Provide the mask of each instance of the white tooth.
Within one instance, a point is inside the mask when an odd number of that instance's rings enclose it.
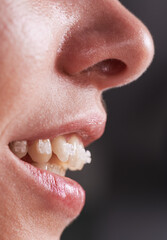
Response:
[[[61,176],[65,176],[66,170],[62,167],[58,165],[54,164],[49,164],[48,162],[48,164],[47,168],[48,166],[47,170],[52,172]]]
[[[50,160],[49,159],[49,164],[53,165],[51,164],[55,165],[55,164],[62,167],[65,171],[66,170],[68,169],[68,160],[67,162],[63,162],[59,160],[57,156],[54,154],[52,154],[52,156]]]
[[[65,162],[67,162],[69,157],[69,153],[71,148],[71,144],[67,143],[67,142],[64,136],[59,136],[55,138],[54,138],[52,142],[52,150],[54,153],[55,154],[56,154],[60,161]]]
[[[34,162],[43,163],[44,163],[48,162],[52,155],[52,150],[51,143],[49,139],[45,139],[47,140],[37,140],[33,142],[33,144],[28,147],[28,153]]]
[[[11,142],[9,145],[11,150],[16,156],[20,158],[24,157],[27,153],[28,152],[27,145],[27,141],[14,141],[15,142]]]
[[[70,154],[69,159],[69,169],[74,171],[77,170],[81,170],[86,162],[85,159],[85,151],[84,147],[82,143],[78,138],[78,137],[74,135],[75,136],[72,136],[68,142],[73,145],[73,150]]]
[[[54,164],[46,163],[33,163],[32,165],[43,170],[46,170],[52,172],[61,176],[65,176],[66,170],[62,167],[58,165]]]
[[[86,150],[85,153],[85,163],[86,163],[90,164],[92,160],[91,157],[91,152],[88,150]]]

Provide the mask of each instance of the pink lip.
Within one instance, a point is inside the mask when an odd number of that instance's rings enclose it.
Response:
[[[48,172],[40,169],[38,169],[29,164],[23,162],[25,167],[27,168],[27,173],[37,185],[38,188],[41,188],[41,191],[45,194],[47,194],[47,200],[49,204],[53,205],[57,205],[59,206],[59,210],[69,217],[72,218],[79,214],[79,213],[83,207],[85,202],[85,193],[82,187],[76,182],[66,177],[62,177],[53,173]]]
[[[104,131],[106,122],[106,115],[107,114],[99,112],[101,113],[91,113],[87,116],[82,117],[78,119],[74,119],[70,122],[68,122],[58,126],[52,125],[54,126],[48,126],[47,128],[43,128],[43,126],[39,126],[37,121],[36,126],[34,129],[27,129],[26,131],[22,130],[18,133],[14,133],[14,137],[11,138],[13,139],[7,139],[8,143],[7,144],[12,141],[19,140],[25,140],[32,141],[38,139],[50,139],[55,137],[59,135],[71,134],[74,133],[80,136],[83,142],[84,146],[86,146],[101,137]]]
[[[44,170],[38,169],[30,164],[23,161],[19,159],[8,150],[7,155],[8,160],[15,170],[15,174],[24,184],[29,190],[31,194],[34,194],[43,201],[44,201],[45,205],[49,207],[49,209],[55,209],[56,207],[56,212],[60,212],[64,216],[69,219],[72,219],[79,215],[84,205],[85,201],[85,192],[81,186],[78,183],[71,179],[64,177],[58,175]]]

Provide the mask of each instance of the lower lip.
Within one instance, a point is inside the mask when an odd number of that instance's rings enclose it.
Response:
[[[85,192],[79,184],[73,180],[66,177],[63,177],[48,171],[40,169],[38,169],[32,165],[19,159],[12,154],[13,160],[17,163],[17,167],[22,174],[23,180],[28,186],[31,192],[31,188],[33,193],[34,189],[38,194],[41,200],[42,201],[46,202],[50,209],[55,208],[56,206],[57,211],[61,212],[61,214],[68,218],[72,219],[77,217],[80,213],[84,205],[85,201]]]

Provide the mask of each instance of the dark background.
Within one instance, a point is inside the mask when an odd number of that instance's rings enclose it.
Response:
[[[82,172],[69,174],[69,176],[76,180],[85,188],[87,195],[86,205],[80,217],[70,226],[65,231],[61,240],[167,240],[167,179],[166,175],[167,167],[167,79],[167,65],[165,59],[167,55],[167,0],[121,0],[122,3],[145,23],[152,33],[155,43],[155,57],[151,66],[145,74],[137,81],[123,88],[114,89],[109,91],[103,95],[108,107],[108,120],[106,130],[104,136],[94,144],[90,148],[93,157],[93,161],[91,165],[85,167]]]

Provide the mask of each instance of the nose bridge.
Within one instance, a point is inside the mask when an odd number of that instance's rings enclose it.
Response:
[[[109,76],[112,78],[106,77],[107,80],[99,81],[101,85],[101,88],[108,88],[125,84],[137,79],[146,69],[149,65],[152,59],[154,50],[152,38],[149,32],[142,22],[138,19],[116,0],[107,0],[105,1],[97,0],[90,1],[89,9],[83,7],[82,16],[86,19],[83,24],[81,21],[78,25],[77,31],[74,31],[65,51],[68,56],[64,62],[68,61],[65,65],[65,69],[69,74],[74,75],[87,69],[93,69],[92,66],[99,65],[97,67],[103,66],[106,60],[113,60],[120,61],[121,65],[122,63],[127,67],[122,71],[112,71],[117,74]],[[107,63],[107,68],[115,68],[116,64],[111,61]]]

